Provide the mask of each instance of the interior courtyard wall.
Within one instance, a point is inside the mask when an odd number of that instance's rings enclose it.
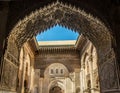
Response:
[[[19,93],[23,93],[27,91],[28,92],[33,91],[33,84],[34,80],[33,82],[34,74],[34,64],[33,66],[34,62],[34,55],[31,49],[30,48],[29,44],[27,43],[25,43],[21,49],[20,56],[20,60],[19,58],[20,62],[19,69],[18,77],[19,81],[19,85],[16,87],[18,87],[17,92]]]
[[[65,89],[64,92],[68,93],[75,92],[75,69],[80,68],[80,63],[79,65],[80,60],[79,56],[79,52],[76,52],[76,50],[67,49],[62,52],[59,52],[64,49],[60,49],[60,51],[58,48],[59,51],[54,50],[54,47],[52,51],[54,53],[46,52],[41,52],[43,53],[39,52],[41,53],[35,57],[35,69],[40,69],[40,77],[42,80],[42,86],[45,88],[42,88],[42,92],[40,93],[46,93],[44,92],[48,93],[49,92],[46,88],[49,84],[52,79],[51,79],[47,77],[48,78],[44,77],[49,74],[45,73],[47,74],[44,74],[45,69],[48,67],[52,64],[59,63],[64,64],[68,70],[70,74],[68,78],[68,76],[62,77],[58,77],[58,81],[59,80],[63,82],[63,85],[65,85]],[[49,48],[48,51],[50,51]],[[54,52],[55,51],[57,52]]]
[[[81,87],[80,85],[81,89],[80,88],[81,92],[81,93],[85,92],[86,93],[100,93],[100,92],[99,88],[100,90],[99,84],[98,73],[97,60],[98,56],[97,58],[97,52],[95,48],[91,42],[90,41],[85,45],[87,46],[83,49],[81,57],[81,71],[80,73],[81,77],[80,75],[81,79]]]
[[[76,52],[76,50],[70,50],[66,51],[67,50],[63,51],[63,53],[56,52],[54,53],[49,53],[48,51],[48,53],[44,51],[41,53],[40,51],[40,54],[36,55],[35,58],[35,69],[41,69],[41,76],[45,76],[44,75],[45,68],[49,66],[50,64],[55,63],[61,63],[65,65],[68,69],[70,72],[74,71],[74,68],[80,68],[80,63],[79,65],[80,60],[79,56],[79,52]],[[53,51],[55,51],[54,48]]]
[[[80,85],[78,81],[79,81],[79,73],[80,73],[78,69],[80,68],[80,63],[79,65],[80,60],[78,52],[76,53],[75,51],[71,53],[69,52],[72,50],[68,50],[70,51],[66,54],[65,52],[64,54],[65,50],[61,55],[59,52],[46,54],[45,52],[40,54],[37,57],[36,55],[35,62],[35,69],[40,69],[40,79],[42,82],[42,88],[40,84],[40,89],[38,89],[43,91],[39,93],[49,93],[49,89],[48,85],[53,81],[55,80],[55,84],[54,82],[53,86],[57,86],[57,83],[59,86],[59,82],[58,81],[62,82],[62,83],[64,86],[64,93],[72,93],[76,91],[75,87]],[[60,72],[62,68],[61,68],[62,66],[61,65],[57,65],[48,69],[48,71],[44,70],[47,68],[52,65],[54,65],[55,64],[64,64],[62,65],[66,66],[67,70],[63,69],[64,73],[64,76],[59,75],[55,75],[54,73],[53,77],[50,73],[51,69],[52,69],[55,74],[56,71],[57,68],[59,73],[60,73]],[[67,73],[64,72],[68,71],[67,72]],[[44,76],[43,74],[44,72]]]

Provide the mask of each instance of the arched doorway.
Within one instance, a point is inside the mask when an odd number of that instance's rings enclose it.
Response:
[[[50,93],[64,93],[64,89],[63,91],[59,86],[54,86],[56,87],[51,88],[49,92]]]
[[[64,93],[62,92],[67,90],[66,87],[66,86],[68,83],[67,83],[65,78],[68,78],[69,76],[69,72],[67,68],[64,64],[58,63],[53,63],[51,64],[47,67],[46,68],[44,72],[44,78],[43,79],[47,81],[43,81],[42,86],[45,86],[42,88],[46,88],[46,90],[43,90],[43,93],[45,92],[48,93],[58,93],[59,92],[60,93]],[[56,89],[53,88],[57,86],[58,87],[61,89],[57,92],[57,91],[58,88],[54,88]],[[63,71],[61,74],[61,69]],[[65,84],[66,81],[66,85]]]
[[[21,46],[28,40],[38,33],[40,33],[46,29],[47,29],[57,24],[73,29],[79,33],[81,33],[86,37],[93,43],[97,50],[98,56],[98,63],[100,82],[101,92],[104,93],[110,91],[118,91],[115,89],[119,89],[118,78],[116,72],[117,71],[116,64],[116,60],[114,52],[111,45],[112,34],[111,36],[110,31],[105,25],[105,24],[98,19],[80,9],[77,9],[71,6],[58,2],[51,4],[48,6],[42,9],[37,10],[24,18],[23,20],[19,21],[16,25],[12,30],[9,36],[8,41],[8,46],[6,52],[7,55],[8,50],[11,49],[9,50],[13,49],[12,45],[16,47],[14,48],[18,51],[14,51],[14,53],[16,55],[12,55],[18,57],[19,54]],[[17,64],[16,67],[11,66],[14,69],[19,66]],[[108,86],[106,88],[105,84],[106,85],[105,81],[106,81]],[[11,45],[9,41],[13,41]],[[9,73],[9,67],[7,72]],[[108,72],[109,70],[109,74],[104,72]],[[112,73],[110,76],[110,72],[112,71]],[[8,77],[6,76],[2,75],[4,76],[2,77]],[[10,52],[12,53],[13,51],[9,51]],[[11,61],[14,63],[14,60]],[[17,62],[18,60],[18,58],[17,57]],[[16,76],[17,78],[17,75],[13,75]],[[18,69],[14,70],[17,71],[17,70]],[[16,48],[17,46],[17,50]]]

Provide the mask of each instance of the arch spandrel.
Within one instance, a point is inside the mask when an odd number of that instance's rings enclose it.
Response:
[[[83,10],[77,9],[76,8],[69,5],[68,5],[58,2],[55,3],[51,4],[43,8],[44,9],[40,8],[41,9],[37,10],[24,18],[23,20],[19,21],[13,29],[11,33],[9,38],[13,37],[19,47],[23,45],[22,44],[31,38],[35,35],[42,32],[51,27],[57,24],[64,26],[78,32],[78,33],[82,33],[83,35],[88,37],[97,48],[100,48],[104,50],[106,49],[103,49],[111,46],[111,36],[108,29],[107,29],[103,23],[96,18],[95,18],[91,15],[84,12]]]

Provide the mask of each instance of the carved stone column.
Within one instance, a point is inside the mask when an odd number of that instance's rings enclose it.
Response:
[[[30,91],[34,90],[33,89],[34,79],[34,69],[31,65],[31,78],[30,83],[31,81],[30,86]]]
[[[83,75],[83,68],[81,68],[80,75],[80,91],[81,89],[80,93],[83,93],[84,87],[84,82],[83,78],[84,80]]]
[[[24,93],[24,83],[26,70],[26,62],[24,60],[23,65],[23,71],[22,82],[21,93]]]
[[[64,81],[65,88],[64,92],[65,90],[65,93],[67,93],[67,78],[65,76],[65,83]]]
[[[85,93],[84,92],[87,87],[86,86],[86,75],[85,68],[81,68],[81,75],[80,73],[81,77],[81,81],[79,82],[82,82],[80,86],[81,86],[81,93]]]
[[[81,87],[80,86],[80,69],[76,68],[75,71],[75,88],[77,92],[77,88]]]
[[[33,89],[34,87],[33,91],[38,91],[39,93],[40,87],[39,88],[40,83],[39,80],[40,82],[40,69],[34,69],[34,80]],[[41,87],[45,86],[43,84],[46,84],[46,81],[45,83],[43,78],[42,81],[44,83],[42,83],[43,86]],[[45,90],[46,90],[46,89],[45,88]],[[43,90],[42,91],[43,93]]]
[[[90,75],[90,79],[91,83],[90,82],[91,86],[91,90],[90,88],[91,93],[94,93],[93,86],[94,88],[93,81],[93,68],[92,63],[93,65],[92,60],[92,55],[90,55],[89,58],[88,62],[89,66]]]
[[[72,81],[72,93],[75,93],[75,75],[74,74],[76,73],[70,73],[70,77]]]
[[[39,85],[40,93],[42,93],[43,83],[43,78],[40,78],[39,81]]]
[[[120,93],[120,89],[119,82],[118,73],[119,73],[117,69],[116,62],[116,60],[115,55],[113,50],[111,48],[111,50],[107,52],[107,53],[103,55],[102,59],[100,60],[100,64],[98,65],[99,69],[100,84],[101,92],[102,93]]]

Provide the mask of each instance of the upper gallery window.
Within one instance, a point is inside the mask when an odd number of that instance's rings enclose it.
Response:
[[[51,74],[55,73],[54,72],[52,68],[51,70]]]
[[[56,69],[56,74],[58,74],[58,69]]]
[[[63,69],[61,69],[61,74],[63,74]]]
[[[58,69],[59,68],[55,69],[52,69],[54,68],[50,69],[50,74],[53,75],[55,74],[58,75],[64,74],[64,70],[60,68]]]

